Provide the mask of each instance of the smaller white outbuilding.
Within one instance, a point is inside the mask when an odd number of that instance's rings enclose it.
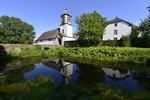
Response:
[[[132,26],[130,23],[124,20],[117,17],[115,19],[111,20],[105,29],[105,32],[103,36],[103,41],[114,40],[121,40],[119,39],[123,36],[126,36],[131,34]]]

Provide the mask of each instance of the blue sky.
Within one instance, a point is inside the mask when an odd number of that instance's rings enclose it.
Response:
[[[74,29],[74,33],[76,30],[76,26],[74,22],[75,18],[75,16],[81,15],[83,13],[87,13],[92,12],[95,10],[100,13],[103,17],[107,17],[107,20],[110,20],[116,18],[114,17],[118,17],[125,20],[138,25],[138,24],[142,18],[143,20],[149,13],[146,7],[150,5],[150,1],[148,0],[0,0],[0,16],[5,15],[17,17],[26,22],[34,26],[36,33],[36,38],[37,38],[44,32],[53,29],[58,28],[60,24],[60,16],[64,11],[66,7],[72,17],[72,22]]]

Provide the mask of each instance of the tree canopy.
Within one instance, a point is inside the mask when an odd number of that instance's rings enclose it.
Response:
[[[150,47],[150,15],[148,15],[143,21],[142,19],[139,25],[140,26],[137,26],[133,25],[132,28],[132,32],[130,36],[131,44],[131,46],[136,47]],[[148,7],[147,7],[149,10],[150,11],[150,6]]]
[[[78,41],[79,45],[84,46],[88,46],[97,45],[102,41],[102,37],[106,26],[107,26],[107,23],[106,18],[102,17],[100,14],[95,11],[92,13],[83,13],[83,14],[76,17],[75,22],[77,25],[77,35],[79,36]]]
[[[132,28],[130,38],[131,46],[134,47],[139,47],[140,45],[140,39],[142,38],[139,38],[139,34],[138,29],[139,27],[135,25],[132,24]]]
[[[143,20],[141,22],[139,26],[139,30],[137,30],[141,33],[142,39],[142,41],[141,42],[143,47],[150,47],[150,15],[148,15],[147,18],[146,18]]]
[[[22,44],[28,44],[32,43],[33,40],[35,36],[33,35],[35,35],[34,28],[33,26],[27,23],[20,20],[19,18],[6,16],[1,16],[0,19],[0,43],[9,43],[16,44],[14,43],[19,44],[19,43]]]
[[[149,11],[150,13],[150,6],[147,7],[147,8]]]

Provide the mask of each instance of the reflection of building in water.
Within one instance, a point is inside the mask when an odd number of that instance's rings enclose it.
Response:
[[[116,70],[109,68],[102,68],[102,69],[105,73],[107,76],[118,79],[123,79],[129,76],[130,75],[130,71],[128,70],[129,71],[120,70]]]
[[[71,81],[71,76],[73,73],[73,64],[69,63],[70,62],[66,62],[63,60],[55,60],[51,61],[42,63],[48,67],[55,69],[55,70],[60,71],[61,76],[62,74],[62,80],[63,78],[62,82],[66,84],[70,84],[72,80]]]
[[[73,64],[66,62],[63,61],[63,67],[62,65],[60,72],[61,70],[61,74],[63,77],[63,83],[68,84],[72,83],[71,82],[71,76],[73,73]]]

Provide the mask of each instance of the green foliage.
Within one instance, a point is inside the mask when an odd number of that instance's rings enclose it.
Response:
[[[120,40],[120,46],[125,47],[130,47],[131,43],[130,45],[130,37],[128,36],[122,36]]]
[[[140,24],[138,25],[140,26],[134,26],[133,24],[132,28],[132,32],[130,37],[131,41],[131,46],[134,47],[150,47],[150,15],[148,15],[147,18],[146,17],[143,21],[142,19]],[[146,8],[149,9],[150,12],[150,6],[149,6]]]
[[[35,49],[37,50],[41,50],[41,45],[35,45]]]
[[[141,22],[139,26],[134,26],[133,24],[132,28],[132,32],[130,36],[131,44],[132,47],[150,47],[150,29],[149,31],[150,27],[150,14],[148,17],[143,20],[141,20]]]
[[[119,89],[115,89],[110,86],[111,85],[97,83],[91,84],[81,84],[80,86],[70,85],[65,85],[55,86],[54,84],[49,77],[44,77],[40,76],[36,79],[27,80],[23,82],[15,83],[7,85],[0,86],[0,98],[6,100],[47,100],[134,100],[142,100],[144,99],[149,100],[150,96],[150,92],[149,92],[143,91],[145,92],[140,91],[134,92],[130,92],[125,94]],[[7,84],[6,82],[5,84]]]
[[[10,84],[6,83],[8,81],[5,81],[5,83],[2,83],[4,84],[0,86],[0,91],[6,93],[20,92],[18,91],[23,92],[28,92],[33,88],[31,87],[45,86],[44,84],[50,83],[49,84],[53,83],[53,80],[49,77],[45,77],[39,76],[35,79],[31,79],[24,82],[24,81],[13,83],[8,83]],[[0,78],[1,78],[5,77],[6,79],[8,78],[4,76],[0,76]]]
[[[1,16],[0,19],[0,43],[13,43],[11,44],[17,43],[24,44],[28,44],[32,43],[33,40],[35,36],[33,35],[35,35],[34,28],[33,26],[27,23],[20,20],[19,18],[6,16]]]
[[[107,24],[106,19],[107,18],[102,17],[100,14],[95,11],[92,13],[84,13],[81,15],[76,17],[75,21],[77,25],[77,33],[79,37],[78,40],[79,45],[84,46],[98,45],[102,40],[102,36],[104,32],[104,30]]]
[[[127,48],[115,47],[86,47],[82,48],[76,47],[72,48],[68,48],[60,47],[62,48],[57,48],[52,52],[54,52],[53,54],[57,56],[65,58],[66,57],[83,58],[92,59],[105,60],[109,60],[114,61],[112,60],[124,61],[131,62],[144,63],[148,64],[149,63],[150,55],[150,49],[138,48],[129,48],[125,47]],[[139,60],[142,58],[144,60]]]
[[[72,47],[74,48],[68,47],[63,47],[55,48],[47,50],[39,50],[35,49],[31,50],[24,50],[17,54],[12,52],[8,53],[8,56],[9,54],[11,58],[21,58],[19,59],[27,58],[38,57],[45,58],[52,57],[71,58],[76,58],[93,59],[101,60],[118,61],[132,62],[141,63],[150,64],[150,49],[148,48],[142,48],[124,47],[109,47],[105,46],[101,47],[97,46],[98,47]]]
[[[134,26],[133,24],[132,29],[132,31],[130,37],[131,46],[134,47],[139,47],[140,45],[140,37],[139,39],[138,35],[139,37],[138,26]]]
[[[147,7],[147,8],[149,11],[150,13],[150,6]]]
[[[146,19],[145,17],[145,19],[141,21],[139,28],[139,32],[141,33],[142,37],[141,42],[141,46],[144,47],[150,47],[150,15],[148,15]]]

